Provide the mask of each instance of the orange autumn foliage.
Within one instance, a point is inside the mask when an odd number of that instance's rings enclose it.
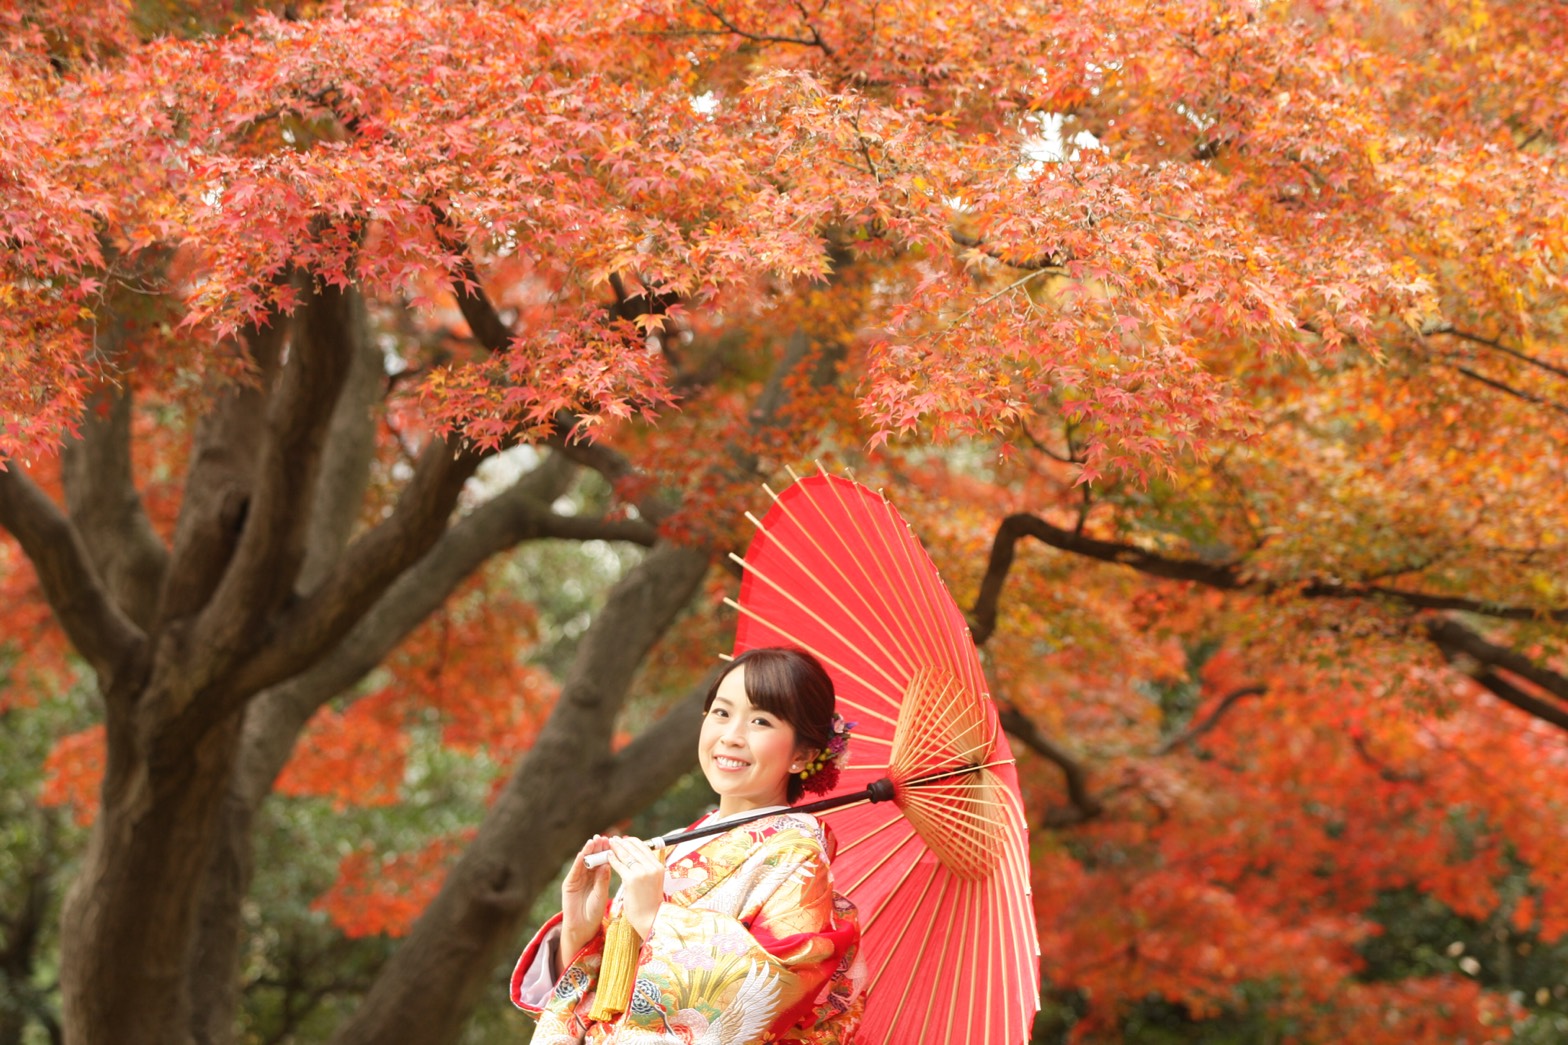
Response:
[[[60,738],[45,761],[43,786],[39,798],[40,804],[46,807],[67,807],[78,826],[88,826],[96,817],[105,770],[105,739],[103,725],[95,725],[85,730]]]
[[[318,712],[301,738],[298,752],[280,774],[274,789],[282,796],[330,798],[335,807],[390,805],[399,801],[409,742],[403,726],[404,707],[397,693],[385,689],[356,700],[342,714],[327,707]]]
[[[435,839],[417,852],[382,857],[373,846],[361,846],[340,861],[337,880],[329,890],[312,903],[312,910],[326,913],[346,936],[353,938],[375,935],[401,936],[439,890],[449,866],[474,834],[470,829]]]

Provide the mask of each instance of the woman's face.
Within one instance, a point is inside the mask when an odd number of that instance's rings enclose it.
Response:
[[[786,803],[787,782],[792,765],[799,769],[794,726],[777,715],[752,707],[744,686],[745,664],[725,676],[703,721],[699,744],[699,762],[708,782],[720,798],[719,813],[725,815]]]

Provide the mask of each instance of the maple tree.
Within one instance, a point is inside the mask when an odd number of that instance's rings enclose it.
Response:
[[[1563,740],[1568,724],[1564,572],[1564,85],[1568,14],[1552,3],[1170,0],[1134,7],[1103,2],[648,0],[634,4],[369,2],[284,4],[14,4],[1,14],[0,254],[0,572],[17,660],[0,710],[59,688],[80,656],[102,696],[102,720],[54,748],[45,795],[94,825],[60,928],[62,1023],[71,1042],[233,1041],[241,919],[262,803],[317,796],[341,808],[399,801],[412,724],[433,718],[449,748],[496,753],[499,773],[483,820],[387,858],[355,850],[322,900],[346,933],[404,932],[336,1040],[450,1042],[553,871],[583,836],[645,804],[688,765],[703,649],[722,645],[711,554],[740,546],[756,479],[817,454],[894,488],[973,617],[1010,730],[1036,757],[1027,774],[1042,832],[1035,873],[1048,980],[1083,1013],[1073,1033],[1110,1041],[1151,997],[1199,1021],[1252,1007],[1307,1040],[1502,1041],[1517,1014],[1502,985],[1446,970],[1376,981],[1362,975],[1379,904],[1407,890],[1529,946],[1553,947],[1564,933]],[[554,672],[527,665],[539,591],[509,593],[497,578],[509,549],[549,538],[647,548],[608,591]],[[553,507],[583,490],[588,473],[608,492],[576,514]],[[533,448],[520,478],[480,472]]]

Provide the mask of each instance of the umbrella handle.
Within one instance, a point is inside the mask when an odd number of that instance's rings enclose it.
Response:
[[[590,854],[584,858],[585,865],[591,869],[595,869],[609,862],[610,856],[610,851],[606,850],[601,852]],[[646,840],[644,844],[651,850],[661,848],[667,844],[665,838],[661,836]]]
[[[831,797],[786,810],[790,812],[812,813],[823,812],[868,801],[873,803],[890,800],[894,797],[895,791],[892,781],[882,777],[860,791]],[[686,841],[723,833],[735,827],[778,814],[780,810],[769,810],[745,817],[724,820],[685,831],[646,840],[645,844],[652,850]],[[583,860],[588,868],[598,868],[608,862],[610,854],[606,851],[589,855]]]

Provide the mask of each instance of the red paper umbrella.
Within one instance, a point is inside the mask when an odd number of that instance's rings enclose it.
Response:
[[[774,500],[744,558],[735,653],[766,646],[796,646],[816,655],[834,678],[840,714],[857,723],[836,795],[802,809],[836,807],[830,818],[840,843],[832,862],[835,885],[859,907],[869,979],[866,1008],[859,1040],[870,1045],[1018,1045],[1028,1039],[1039,996],[1038,944],[1029,886],[1027,829],[1012,760],[965,620],[918,540],[885,498],[848,479],[821,474],[798,480]]]

